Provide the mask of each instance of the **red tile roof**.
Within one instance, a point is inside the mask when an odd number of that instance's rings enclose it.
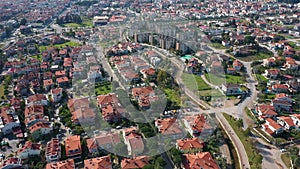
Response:
[[[146,165],[149,164],[150,157],[146,156],[140,156],[132,159],[124,158],[121,162],[121,168],[124,169],[131,169],[142,168]]]
[[[201,142],[198,138],[185,138],[187,139],[183,139],[177,140],[177,145],[180,150],[198,149],[202,149],[203,148],[203,144],[205,143]]]
[[[60,161],[60,162],[49,163],[47,164],[45,169],[75,169],[75,163],[73,159],[69,159],[69,160]]]
[[[67,157],[70,156],[78,155],[82,153],[81,147],[80,136],[76,135],[72,136],[70,136],[65,139],[65,145],[66,155]],[[71,153],[72,150],[75,153]]]
[[[156,124],[159,129],[159,131],[163,134],[178,134],[182,133],[182,132],[177,122],[176,123],[176,118],[166,118],[164,119],[158,119],[156,120]]]
[[[193,154],[184,154],[183,157],[183,164],[185,168],[186,169],[201,169],[199,168],[208,169],[220,169],[220,168],[213,158],[209,152],[199,152],[201,153]]]
[[[111,160],[109,156],[102,156],[104,157],[100,157],[84,160],[84,169],[112,169],[112,164]]]
[[[61,149],[60,144],[58,139],[52,138],[51,141],[48,142],[46,146],[46,153],[45,151],[46,156],[56,156],[60,153]]]

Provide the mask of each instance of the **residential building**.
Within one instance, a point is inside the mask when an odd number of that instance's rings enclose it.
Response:
[[[75,169],[75,163],[73,159],[70,159],[66,160],[57,162],[49,163],[46,165],[45,169]]]
[[[103,156],[101,157],[100,157],[84,160],[84,169],[112,169],[112,164],[110,156]]]
[[[2,107],[0,110],[0,127],[1,133],[2,131],[4,135],[8,134],[13,133],[13,129],[21,126],[20,123],[18,116],[15,112],[14,109],[12,109],[8,107]]]
[[[9,157],[3,161],[0,165],[0,168],[3,169],[17,169],[22,168],[23,164],[22,165],[22,160],[19,158],[13,157]]]
[[[137,155],[143,153],[144,149],[144,145],[142,136],[141,135],[137,133],[137,128],[133,127],[133,128],[124,129],[123,131],[123,135],[125,144],[127,144],[128,153],[131,155]]]
[[[275,121],[273,119],[269,118],[268,119],[267,117],[266,122],[262,127],[263,130],[267,133],[271,135],[274,135],[282,133],[284,130],[284,128]]]
[[[175,139],[177,138],[177,139],[183,136],[184,133],[180,127],[176,118],[165,118],[163,119],[158,119],[155,121],[155,125],[159,130],[160,133],[164,135],[166,135]]]
[[[199,138],[184,138],[186,139],[181,139],[176,141],[176,148],[182,151],[194,150],[198,150],[200,151],[204,146],[204,142],[200,141]]]
[[[53,162],[58,162],[61,157],[61,146],[58,139],[54,138],[52,138],[51,141],[48,142],[45,149],[45,154],[46,160],[48,163]]]
[[[54,88],[56,89],[51,89],[51,97],[53,102],[56,103],[61,101],[62,97],[62,93],[63,89],[61,88]]]
[[[81,147],[80,136],[76,135],[72,136],[68,136],[65,140],[65,145],[66,157],[70,159],[74,159],[81,158],[82,151]]]
[[[127,158],[124,158],[121,162],[121,168],[124,169],[131,169],[142,168],[147,165],[149,164],[150,157],[146,156],[139,156],[131,159]]]
[[[24,145],[21,149],[19,149],[17,153],[18,153],[18,157],[21,159],[27,159],[31,157],[32,156],[39,156],[40,154],[41,148],[41,144],[33,143],[31,142],[33,141],[26,141]]]
[[[198,152],[200,153],[192,154],[183,154],[183,160],[181,168],[186,169],[220,169],[220,168],[209,152]]]

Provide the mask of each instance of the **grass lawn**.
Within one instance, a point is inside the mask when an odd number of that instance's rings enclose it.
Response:
[[[289,154],[287,153],[285,153],[281,155],[281,158],[282,160],[286,166],[286,167],[291,168],[291,164]]]
[[[288,44],[296,50],[300,50],[300,46],[297,46],[296,43],[292,42],[288,42]]]
[[[210,43],[209,45],[214,48],[219,49],[228,49],[228,48],[219,43]]]
[[[92,19],[89,18],[85,16],[81,16],[82,22],[81,24],[73,23],[68,23],[61,25],[64,27],[70,27],[74,28],[81,27],[92,27],[93,25]]]
[[[241,76],[229,75],[217,75],[209,73],[207,74],[205,74],[206,79],[211,83],[215,85],[222,85],[223,83],[232,84],[242,84],[246,82],[244,81],[243,81]]]
[[[219,91],[220,90],[214,89],[210,89],[208,90],[203,90],[199,91],[200,96],[204,96],[207,97],[205,96],[218,97],[225,97],[224,94]]]
[[[238,120],[237,120],[231,116],[225,113],[223,113],[224,116],[231,126],[241,141],[244,146],[246,152],[249,160],[250,166],[253,169],[260,169],[262,168],[261,163],[262,165],[262,157],[257,150],[254,144],[253,145],[253,140],[249,137],[248,132],[244,131],[241,126],[242,126],[242,121]]]
[[[182,78],[183,81],[186,87],[193,91],[209,90],[212,88],[207,84],[206,84],[204,80],[199,76],[191,74],[185,73],[183,73]]]
[[[5,98],[4,91],[4,84],[2,82],[0,85],[0,100],[2,100],[3,95]]]
[[[255,74],[256,77],[258,81],[266,82],[269,80],[267,78],[260,74]]]
[[[95,93],[97,96],[100,95],[104,95],[110,93],[111,93],[112,89],[111,83],[109,82],[102,82],[104,83],[96,84],[95,87]]]
[[[268,58],[273,57],[273,53],[272,53],[259,52],[259,53],[254,54],[256,55],[252,55],[244,57],[237,57],[238,59],[249,62],[249,61],[262,60]]]
[[[74,28],[79,27],[82,25],[75,23],[68,23],[61,25],[64,27],[71,27]]]
[[[35,56],[31,56],[31,58],[38,59],[41,63],[42,59],[41,55],[33,55]]]
[[[81,44],[76,42],[68,41],[70,42],[66,42],[62,44],[58,44],[45,46],[39,46],[39,51],[42,52],[46,51],[49,47],[53,47],[60,48],[58,49],[64,48],[68,46],[71,47],[80,46]]]

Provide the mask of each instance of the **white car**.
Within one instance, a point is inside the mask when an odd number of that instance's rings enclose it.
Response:
[[[286,152],[286,149],[280,149],[281,152]]]

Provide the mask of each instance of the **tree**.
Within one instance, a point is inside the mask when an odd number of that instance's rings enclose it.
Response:
[[[27,21],[25,18],[22,18],[20,22],[20,25],[26,25]]]
[[[284,38],[286,37],[279,35],[275,35],[273,39],[273,42],[278,42],[286,39]]]
[[[246,36],[244,42],[245,40],[245,44],[254,44],[255,42],[255,38],[252,36]]]

